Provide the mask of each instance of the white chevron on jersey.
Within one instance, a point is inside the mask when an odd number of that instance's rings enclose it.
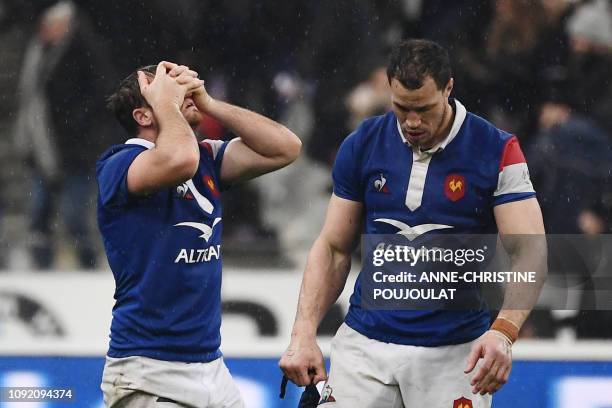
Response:
[[[412,241],[419,236],[431,231],[435,230],[453,228],[453,226],[446,225],[442,224],[425,224],[417,225],[412,227],[400,221],[392,219],[384,218],[374,219],[375,222],[380,222],[389,224],[399,229],[399,231],[395,234],[400,234],[405,236],[408,240]]]
[[[173,225],[176,226],[184,226],[191,227],[197,229],[203,233],[198,237],[203,239],[208,242],[213,232],[214,226],[222,220],[219,216],[213,222],[212,227],[202,223],[190,222],[183,222]]]

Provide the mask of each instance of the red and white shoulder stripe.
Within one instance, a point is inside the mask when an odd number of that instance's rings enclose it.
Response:
[[[214,160],[216,157],[218,153],[224,142],[221,140],[206,139],[202,141],[199,144],[207,150]]]
[[[535,192],[531,182],[526,161],[516,136],[512,136],[506,143],[503,150],[499,168],[498,182],[496,191],[494,192],[494,196],[498,196],[506,194],[519,193],[531,193]]]

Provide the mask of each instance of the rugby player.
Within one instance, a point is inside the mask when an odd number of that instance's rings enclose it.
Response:
[[[362,229],[367,234],[403,234],[412,235],[444,233],[463,234],[544,234],[542,216],[517,138],[471,113],[456,99],[450,97],[453,81],[448,53],[442,46],[426,40],[404,40],[391,51],[387,74],[392,94],[392,112],[366,120],[341,144],[333,169],[333,191],[324,225],[310,252],[303,278],[291,341],[279,364],[286,376],[300,386],[326,380],[319,405],[345,407],[490,407],[493,393],[507,382],[511,367],[511,346],[529,312],[530,307],[514,308],[504,306],[493,323],[488,310],[373,310],[362,307],[361,274],[357,279],[347,316],[332,341],[330,374],[328,379],[321,351],[316,342],[317,327],[344,287],[350,267],[352,255]],[[538,266],[545,268],[545,247],[528,247],[524,242],[506,247],[516,267],[536,252]],[[509,284],[505,294],[507,299],[521,298],[517,287]]]
[[[145,67],[129,75],[109,99],[109,105],[122,125],[133,137],[121,145],[112,146],[97,162],[98,200],[98,222],[108,260],[116,282],[115,300],[108,352],[101,386],[106,407],[244,407],[242,398],[224,363],[220,349],[222,247],[221,242],[222,216],[220,194],[227,186],[286,166],[297,158],[302,146],[298,137],[282,125],[253,112],[213,99],[207,92],[196,72],[184,66],[162,61],[157,66]],[[213,117],[238,136],[229,142],[211,140],[197,141],[193,129],[198,126],[204,113]]]

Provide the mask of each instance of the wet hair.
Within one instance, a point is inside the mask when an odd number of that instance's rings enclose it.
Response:
[[[156,71],[157,65],[149,65],[137,69],[121,81],[116,91],[106,99],[108,109],[113,112],[116,118],[123,128],[133,135],[138,132],[138,124],[133,117],[132,112],[137,108],[149,106],[141,93],[138,82],[137,71],[141,71],[154,76]]]
[[[393,78],[397,80],[407,89],[414,90],[423,86],[423,83],[427,76],[431,76],[440,91],[445,88],[452,75],[449,56],[447,50],[435,42],[421,39],[408,39],[402,41],[394,47],[391,51],[387,68],[387,76],[390,84]]]

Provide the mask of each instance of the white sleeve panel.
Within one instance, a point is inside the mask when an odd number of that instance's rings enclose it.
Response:
[[[517,193],[531,193],[535,192],[529,175],[527,164],[523,162],[524,163],[518,163],[505,166],[499,174],[497,188],[494,193],[494,196],[498,196],[506,194]]]

